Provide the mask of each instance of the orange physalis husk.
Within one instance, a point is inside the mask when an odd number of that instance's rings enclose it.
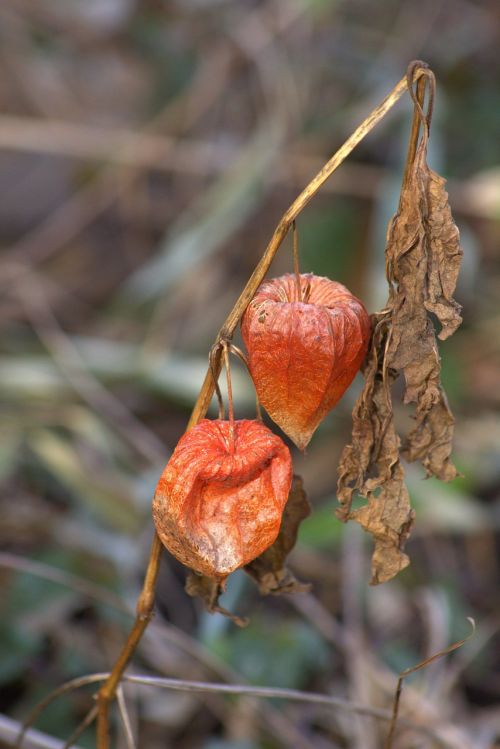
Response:
[[[241,324],[242,335],[248,352],[249,366],[259,400],[271,417],[300,449],[304,449],[322,419],[337,403],[353,380],[365,357],[370,337],[370,319],[363,304],[343,285],[330,279],[309,274],[294,275],[288,274],[263,283],[245,312]],[[298,286],[300,279],[300,297]]]
[[[256,558],[274,542],[278,534],[292,479],[292,465],[290,453],[283,441],[260,422],[253,420],[224,421],[204,419],[181,438],[158,483],[153,503],[153,516],[157,532],[163,544],[183,564],[206,576],[222,578]]]

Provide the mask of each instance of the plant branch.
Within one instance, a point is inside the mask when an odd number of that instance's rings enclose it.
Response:
[[[35,729],[31,729],[24,735],[24,749],[64,749],[64,741]],[[0,746],[5,747],[13,747],[22,729],[21,724],[6,715],[0,714]]]
[[[187,427],[188,431],[205,416],[215,390],[215,384],[221,370],[223,346],[219,343],[230,341],[242,315],[265,276],[278,250],[296,218],[329,178],[353,150],[390,110],[408,89],[409,82],[406,75],[359,126],[309,183],[283,215],[263,255],[219,332],[214,345],[214,353]],[[109,676],[99,691],[97,698],[98,713],[97,718],[97,749],[109,749],[109,710],[124,671],[132,656],[152,615],[155,585],[158,573],[162,547],[158,537],[155,533],[144,586],[138,602],[136,620],[125,644]],[[411,85],[425,75],[430,75],[428,69],[423,63],[417,62],[412,66]]]
[[[302,301],[301,282],[300,275],[299,252],[298,245],[298,232],[297,227],[295,219],[292,223],[293,231],[293,262],[295,279],[296,283],[297,293],[297,300],[300,304]]]
[[[88,712],[86,716],[82,720],[70,736],[64,745],[63,749],[69,749],[74,746],[75,743],[85,730],[89,726],[92,724],[97,714],[98,706],[94,705]]]
[[[435,79],[434,75],[425,62],[415,61],[408,66],[406,78],[407,82],[408,90],[414,102],[414,111],[403,180],[403,188],[406,186],[416,154],[420,132],[422,123],[428,132],[432,116],[433,110],[435,87]],[[424,114],[423,108],[425,99],[425,95],[427,86],[429,90],[429,101],[427,114]],[[416,81],[416,92],[412,89]]]
[[[234,456],[235,448],[235,436],[234,413],[232,385],[229,351],[230,344],[226,341],[222,342],[224,364],[226,373],[226,381],[228,404],[229,433],[229,437],[230,445],[229,443],[230,454]]]
[[[129,714],[122,686],[119,686],[117,693],[117,701],[122,721],[126,741],[127,749],[136,749],[136,746]]]
[[[251,374],[249,364],[247,357],[242,350],[233,343],[229,343],[229,351],[234,355],[244,364],[246,371],[251,379]],[[258,421],[262,422],[262,415],[260,403],[257,393],[255,393],[256,405],[256,417]],[[216,384],[216,392],[218,387],[218,384]]]
[[[55,699],[61,695],[83,686],[101,681],[109,676],[109,674],[94,674],[86,676],[75,678],[61,685],[53,690],[40,701],[32,710],[26,721],[25,721],[14,745],[15,749],[20,749],[23,743],[24,738],[27,732],[36,721],[45,708]]]
[[[109,711],[110,705],[114,698],[124,671],[128,664],[152,616],[156,582],[159,570],[162,549],[162,545],[156,532],[154,536],[143,588],[138,600],[136,617],[133,627],[121,652],[113,667],[112,671],[104,684],[100,689],[97,696],[98,711],[97,716],[97,741],[98,749],[109,749]]]
[[[271,699],[278,699],[333,707],[349,713],[370,716],[379,720],[388,722],[393,720],[393,711],[381,708],[377,708],[329,695],[286,688],[254,686],[243,684],[205,683],[207,682],[143,675],[127,675],[122,676],[122,681],[143,686],[193,693],[205,693]],[[29,724],[30,725],[47,705],[62,694],[87,685],[104,681],[110,677],[110,673],[95,673],[69,681],[52,691],[33,711]],[[432,726],[421,724],[404,718],[400,720],[402,726],[433,738],[440,746],[449,747],[448,743],[438,735]],[[472,635],[450,646],[417,666],[411,668],[401,674],[401,678],[459,647]],[[87,726],[87,720],[92,710],[84,721]],[[21,747],[20,740],[16,746]]]
[[[446,655],[463,646],[475,633],[475,623],[472,618],[468,617],[467,618],[471,626],[471,631],[467,636],[434,654],[414,666],[404,670],[399,675],[396,690],[394,696],[392,716],[386,741],[384,745],[384,749],[392,749],[396,726],[398,719],[400,700],[403,686],[403,682],[406,677],[427,666],[434,661]]]

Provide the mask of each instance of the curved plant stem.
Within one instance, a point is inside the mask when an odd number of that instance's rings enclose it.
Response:
[[[218,341],[211,349],[209,355],[209,368],[213,378],[214,388],[218,404],[218,417],[221,421],[225,419],[225,409],[221,391],[218,381],[218,373],[216,373],[213,362],[213,358],[217,350],[220,346],[220,343]]]
[[[70,749],[75,743],[85,730],[86,728],[92,724],[97,714],[98,706],[94,705],[73,732],[68,739],[64,745],[63,749]]]
[[[155,532],[143,588],[137,603],[136,616],[132,629],[122,650],[112,669],[111,673],[97,694],[97,743],[98,749],[108,749],[110,740],[109,731],[109,713],[110,705],[114,698],[124,671],[130,660],[152,616],[156,583],[160,564],[162,544]]]
[[[398,719],[400,700],[403,687],[403,682],[406,677],[424,668],[429,664],[463,646],[475,633],[475,621],[471,617],[467,617],[468,621],[471,626],[471,631],[467,636],[434,654],[416,665],[406,669],[399,674],[396,691],[394,697],[392,715],[388,733],[383,749],[392,749]]]
[[[421,125],[423,124],[428,134],[433,111],[435,88],[435,76],[425,63],[419,61],[415,61],[408,66],[407,77],[408,90],[414,102],[414,111],[403,180],[403,187],[405,187],[416,155]],[[425,99],[426,87],[429,91],[428,110],[425,115],[423,109]],[[415,73],[416,69],[421,71],[421,76],[417,79]],[[412,89],[416,81],[416,92]]]
[[[122,686],[120,685],[117,691],[117,701],[122,721],[127,749],[136,749],[136,746],[131,723]]]
[[[377,107],[370,113],[309,183],[284,213],[262,257],[217,335],[208,369],[197,400],[187,426],[188,430],[205,416],[216,387],[216,382],[221,370],[224,346],[220,345],[223,341],[230,341],[242,315],[265,276],[279,248],[297,217],[328,179],[362,140],[385,116],[408,89],[409,81],[411,86],[423,76],[429,77],[430,72],[426,64],[416,61],[411,68],[410,78],[404,76]],[[144,585],[137,607],[137,616],[132,629],[109,677],[97,694],[97,749],[109,749],[109,710],[124,671],[132,656],[151,617],[154,600],[154,592],[161,555],[161,543],[155,534]]]
[[[245,366],[246,370],[251,378],[251,373],[249,363],[247,358],[243,351],[239,347],[232,343],[229,344],[230,353],[236,355]],[[255,391],[256,407],[256,417],[258,421],[262,422],[262,414],[260,402],[257,394]]]
[[[190,693],[204,693],[233,696],[241,696],[301,702],[331,707],[347,713],[369,716],[385,722],[393,722],[394,711],[374,707],[332,695],[286,688],[243,684],[208,683],[201,681],[196,681],[137,674],[133,675],[123,675],[122,681],[137,685]],[[32,716],[39,715],[42,710],[62,693],[66,693],[93,683],[105,681],[111,675],[107,673],[96,673],[68,681],[53,691],[33,709]],[[442,738],[433,726],[403,717],[400,721],[401,726],[432,738],[437,745],[452,749],[452,745]],[[436,659],[459,647],[470,638],[471,634],[464,640],[454,644],[434,655],[422,663],[403,672],[400,678],[421,668]],[[88,726],[96,708],[94,707],[87,715],[67,743],[68,748],[77,732]],[[133,742],[128,718],[126,717],[128,741]],[[118,687],[117,692],[117,701],[120,692]]]
[[[230,449],[231,455],[234,455],[235,449],[235,436],[234,413],[231,373],[229,351],[230,345],[227,341],[223,341],[222,343],[224,363],[226,374],[228,405],[228,409]]]
[[[298,237],[298,233],[295,219],[292,223],[293,231],[293,262],[294,272],[297,290],[297,301],[302,303],[301,281],[300,277],[299,262]]]
[[[45,708],[55,699],[61,695],[83,686],[101,681],[110,675],[108,674],[92,674],[92,675],[76,678],[66,682],[50,692],[44,699],[37,703],[24,723],[15,743],[15,749],[20,749],[23,743],[24,738],[27,732],[36,721]]]

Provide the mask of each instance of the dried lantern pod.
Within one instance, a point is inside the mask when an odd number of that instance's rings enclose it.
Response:
[[[259,400],[272,418],[300,449],[304,449],[322,419],[337,403],[353,380],[366,354],[370,336],[370,319],[363,304],[343,285],[330,279],[309,274],[288,274],[263,283],[243,315],[241,327],[243,337],[248,353],[249,366]]]
[[[292,464],[289,450],[282,440],[257,420],[212,420],[204,419],[181,438],[158,483],[153,503],[153,516],[157,532],[163,544],[182,563],[197,572],[210,577],[222,578],[256,558],[274,542],[279,532],[283,510],[286,504],[292,481]]]

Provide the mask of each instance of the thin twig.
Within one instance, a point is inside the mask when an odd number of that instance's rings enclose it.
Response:
[[[298,234],[296,220],[294,220],[292,224],[293,244],[293,263],[297,292],[297,300],[300,304],[302,301],[301,280],[299,266]]]
[[[401,194],[403,193],[403,189],[407,184],[411,171],[417,150],[421,125],[423,124],[428,133],[432,116],[435,91],[435,76],[426,64],[420,61],[414,61],[408,66],[406,78],[409,93],[414,103],[414,111],[402,184]],[[428,112],[424,114],[423,109],[427,87],[429,91],[429,97]],[[416,92],[412,89],[416,81]],[[417,80],[417,71],[420,71],[420,76]]]
[[[35,722],[44,710],[53,700],[62,695],[83,686],[101,681],[108,675],[104,674],[93,674],[70,680],[59,686],[53,690],[47,695],[34,707],[23,725],[15,744],[15,749],[20,749],[22,745],[25,734]]]
[[[491,618],[483,620],[481,624],[476,630],[474,641],[465,649],[460,651],[457,655],[454,661],[449,667],[443,679],[441,690],[441,695],[448,696],[452,689],[454,688],[462,673],[477,656],[493,637],[497,634],[500,629],[500,616],[494,613]]]
[[[221,391],[218,380],[218,376],[216,373],[213,362],[213,358],[218,347],[219,346],[213,346],[209,353],[209,366],[213,379],[215,392],[218,404],[218,416],[219,420],[225,420],[225,409]]]
[[[59,739],[35,729],[29,729],[24,736],[24,749],[64,749],[64,742]],[[5,746],[12,747],[20,734],[22,727],[20,723],[4,715],[0,714],[0,745]]]
[[[391,716],[390,711],[353,702],[332,696],[292,689],[282,688],[216,683],[208,683],[196,681],[137,675],[125,675],[124,680],[141,685],[150,686],[178,691],[235,695],[288,700],[313,703],[336,707],[347,711],[370,716],[384,720],[389,720]]]
[[[246,355],[239,347],[232,343],[228,343],[230,352],[239,358],[241,362],[245,365],[247,371],[250,375],[250,371],[248,359]]]
[[[361,715],[366,715],[384,721],[392,721],[393,713],[388,709],[376,708],[329,695],[286,688],[253,686],[244,684],[209,683],[197,681],[142,675],[130,675],[126,674],[122,676],[123,681],[139,685],[192,693],[202,693],[223,694],[235,696],[244,696],[267,699],[278,699],[322,705]],[[104,681],[109,677],[110,673],[95,673],[67,682],[49,694],[33,711],[37,717],[47,705],[62,694],[87,685]],[[446,746],[428,724],[422,725],[407,719],[401,719],[401,725],[439,740],[442,745]],[[431,660],[447,653],[463,644],[465,640],[450,646],[447,650],[435,655]],[[423,665],[422,664],[407,671],[412,672]],[[21,746],[18,740],[17,748]]]
[[[251,378],[251,373],[249,363],[247,358],[243,351],[239,347],[232,343],[229,344],[230,353],[236,355],[245,366],[246,370]],[[260,402],[257,394],[255,391],[256,407],[256,416],[257,420],[262,422],[262,414]]]
[[[392,749],[398,717],[400,701],[403,686],[403,682],[406,677],[427,666],[434,661],[446,655],[463,646],[475,633],[475,621],[470,617],[466,617],[471,626],[471,632],[464,638],[452,644],[446,648],[420,662],[420,663],[401,672],[399,676],[393,702],[392,716],[386,741],[384,745],[384,749]]]
[[[125,735],[126,745],[127,743],[127,749],[136,749],[136,747],[129,715],[123,690],[123,689],[120,685],[117,690],[117,701]]]
[[[226,380],[228,404],[228,408],[230,453],[234,455],[235,449],[235,435],[234,412],[231,375],[229,352],[229,347],[226,341],[222,342],[224,364],[226,372]]]
[[[106,682],[100,689],[97,698],[98,711],[97,718],[97,741],[99,749],[107,749],[109,745],[109,712],[110,704],[114,698],[123,673],[136,649],[149,622],[153,611],[156,582],[159,571],[162,549],[162,545],[156,532],[153,538],[151,551],[143,587],[137,603],[137,613],[133,626]]]
[[[70,749],[85,730],[89,726],[92,724],[97,714],[97,705],[94,705],[88,712],[83,719],[70,736],[64,745],[64,749]]]

